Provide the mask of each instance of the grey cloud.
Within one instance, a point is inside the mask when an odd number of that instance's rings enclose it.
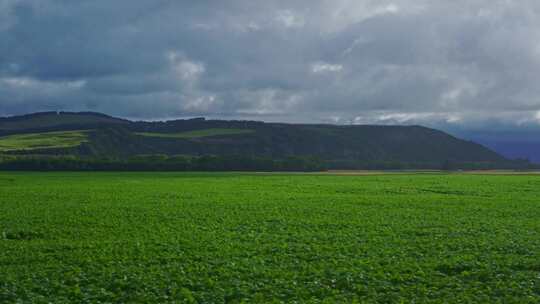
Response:
[[[312,122],[425,124],[449,128],[489,128],[495,124],[518,127],[540,125],[540,87],[536,84],[540,69],[540,6],[537,1],[470,0],[446,1],[409,0],[381,1],[364,0],[224,1],[124,1],[0,0],[0,114],[5,115],[44,110],[93,110],[133,118],[165,118],[201,115],[220,118],[252,118],[276,121]]]

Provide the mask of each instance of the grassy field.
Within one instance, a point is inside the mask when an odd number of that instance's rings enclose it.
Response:
[[[177,133],[161,133],[145,132],[135,133],[138,135],[149,137],[174,138],[183,139],[189,139],[207,137],[215,136],[234,135],[254,133],[254,130],[246,129],[225,129],[214,128],[210,129],[197,130]]]
[[[22,150],[52,149],[55,148],[66,148],[78,146],[82,143],[87,141],[87,131],[61,131],[57,132],[34,133],[24,134],[20,134],[0,137],[0,152]]]
[[[333,175],[205,173],[11,173],[0,173],[0,303],[119,303],[246,303],[289,302],[307,303],[540,303],[540,176],[472,175],[429,174],[346,176]]]

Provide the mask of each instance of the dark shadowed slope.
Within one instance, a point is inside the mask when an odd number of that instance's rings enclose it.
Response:
[[[0,147],[7,135],[30,133],[41,138],[47,136],[48,132],[71,131],[80,131],[85,137],[77,146],[60,148],[56,147],[32,149],[9,150],[10,154],[72,154],[82,156],[104,156],[127,157],[146,154],[185,155],[217,155],[221,156],[236,155],[252,157],[284,158],[292,156],[315,157],[326,161],[337,167],[352,168],[359,164],[379,162],[431,164],[472,162],[479,163],[490,163],[507,162],[505,158],[483,146],[469,141],[462,140],[440,131],[419,126],[381,126],[363,125],[347,126],[268,123],[252,121],[229,121],[196,119],[161,122],[134,122],[97,113],[86,113],[48,112],[0,119]]]
[[[41,130],[51,128],[56,128],[60,127],[69,128],[69,126],[86,125],[95,126],[99,126],[99,124],[129,124],[129,121],[98,113],[88,112],[73,113],[67,112],[42,112],[31,114],[4,118],[0,118],[0,132],[15,132],[35,129],[36,130]]]

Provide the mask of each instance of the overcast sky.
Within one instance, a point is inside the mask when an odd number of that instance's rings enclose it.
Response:
[[[372,0],[205,1],[109,0],[76,1],[70,0],[0,0],[0,116],[48,110],[88,110],[137,119],[150,119],[201,116],[220,118],[241,118],[271,121],[442,125],[458,128],[491,128],[495,126],[534,128],[540,124],[540,1],[536,0]]]

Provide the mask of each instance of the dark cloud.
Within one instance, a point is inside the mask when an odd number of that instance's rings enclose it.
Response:
[[[0,0],[0,114],[5,115],[44,110],[93,110],[133,118],[165,118],[201,115],[224,118],[240,118],[308,122],[428,124],[448,128],[491,128],[494,124],[510,128],[534,127],[540,124],[540,87],[536,84],[540,70],[540,5],[538,1],[470,0],[447,1],[417,0],[223,1],[122,1]]]

